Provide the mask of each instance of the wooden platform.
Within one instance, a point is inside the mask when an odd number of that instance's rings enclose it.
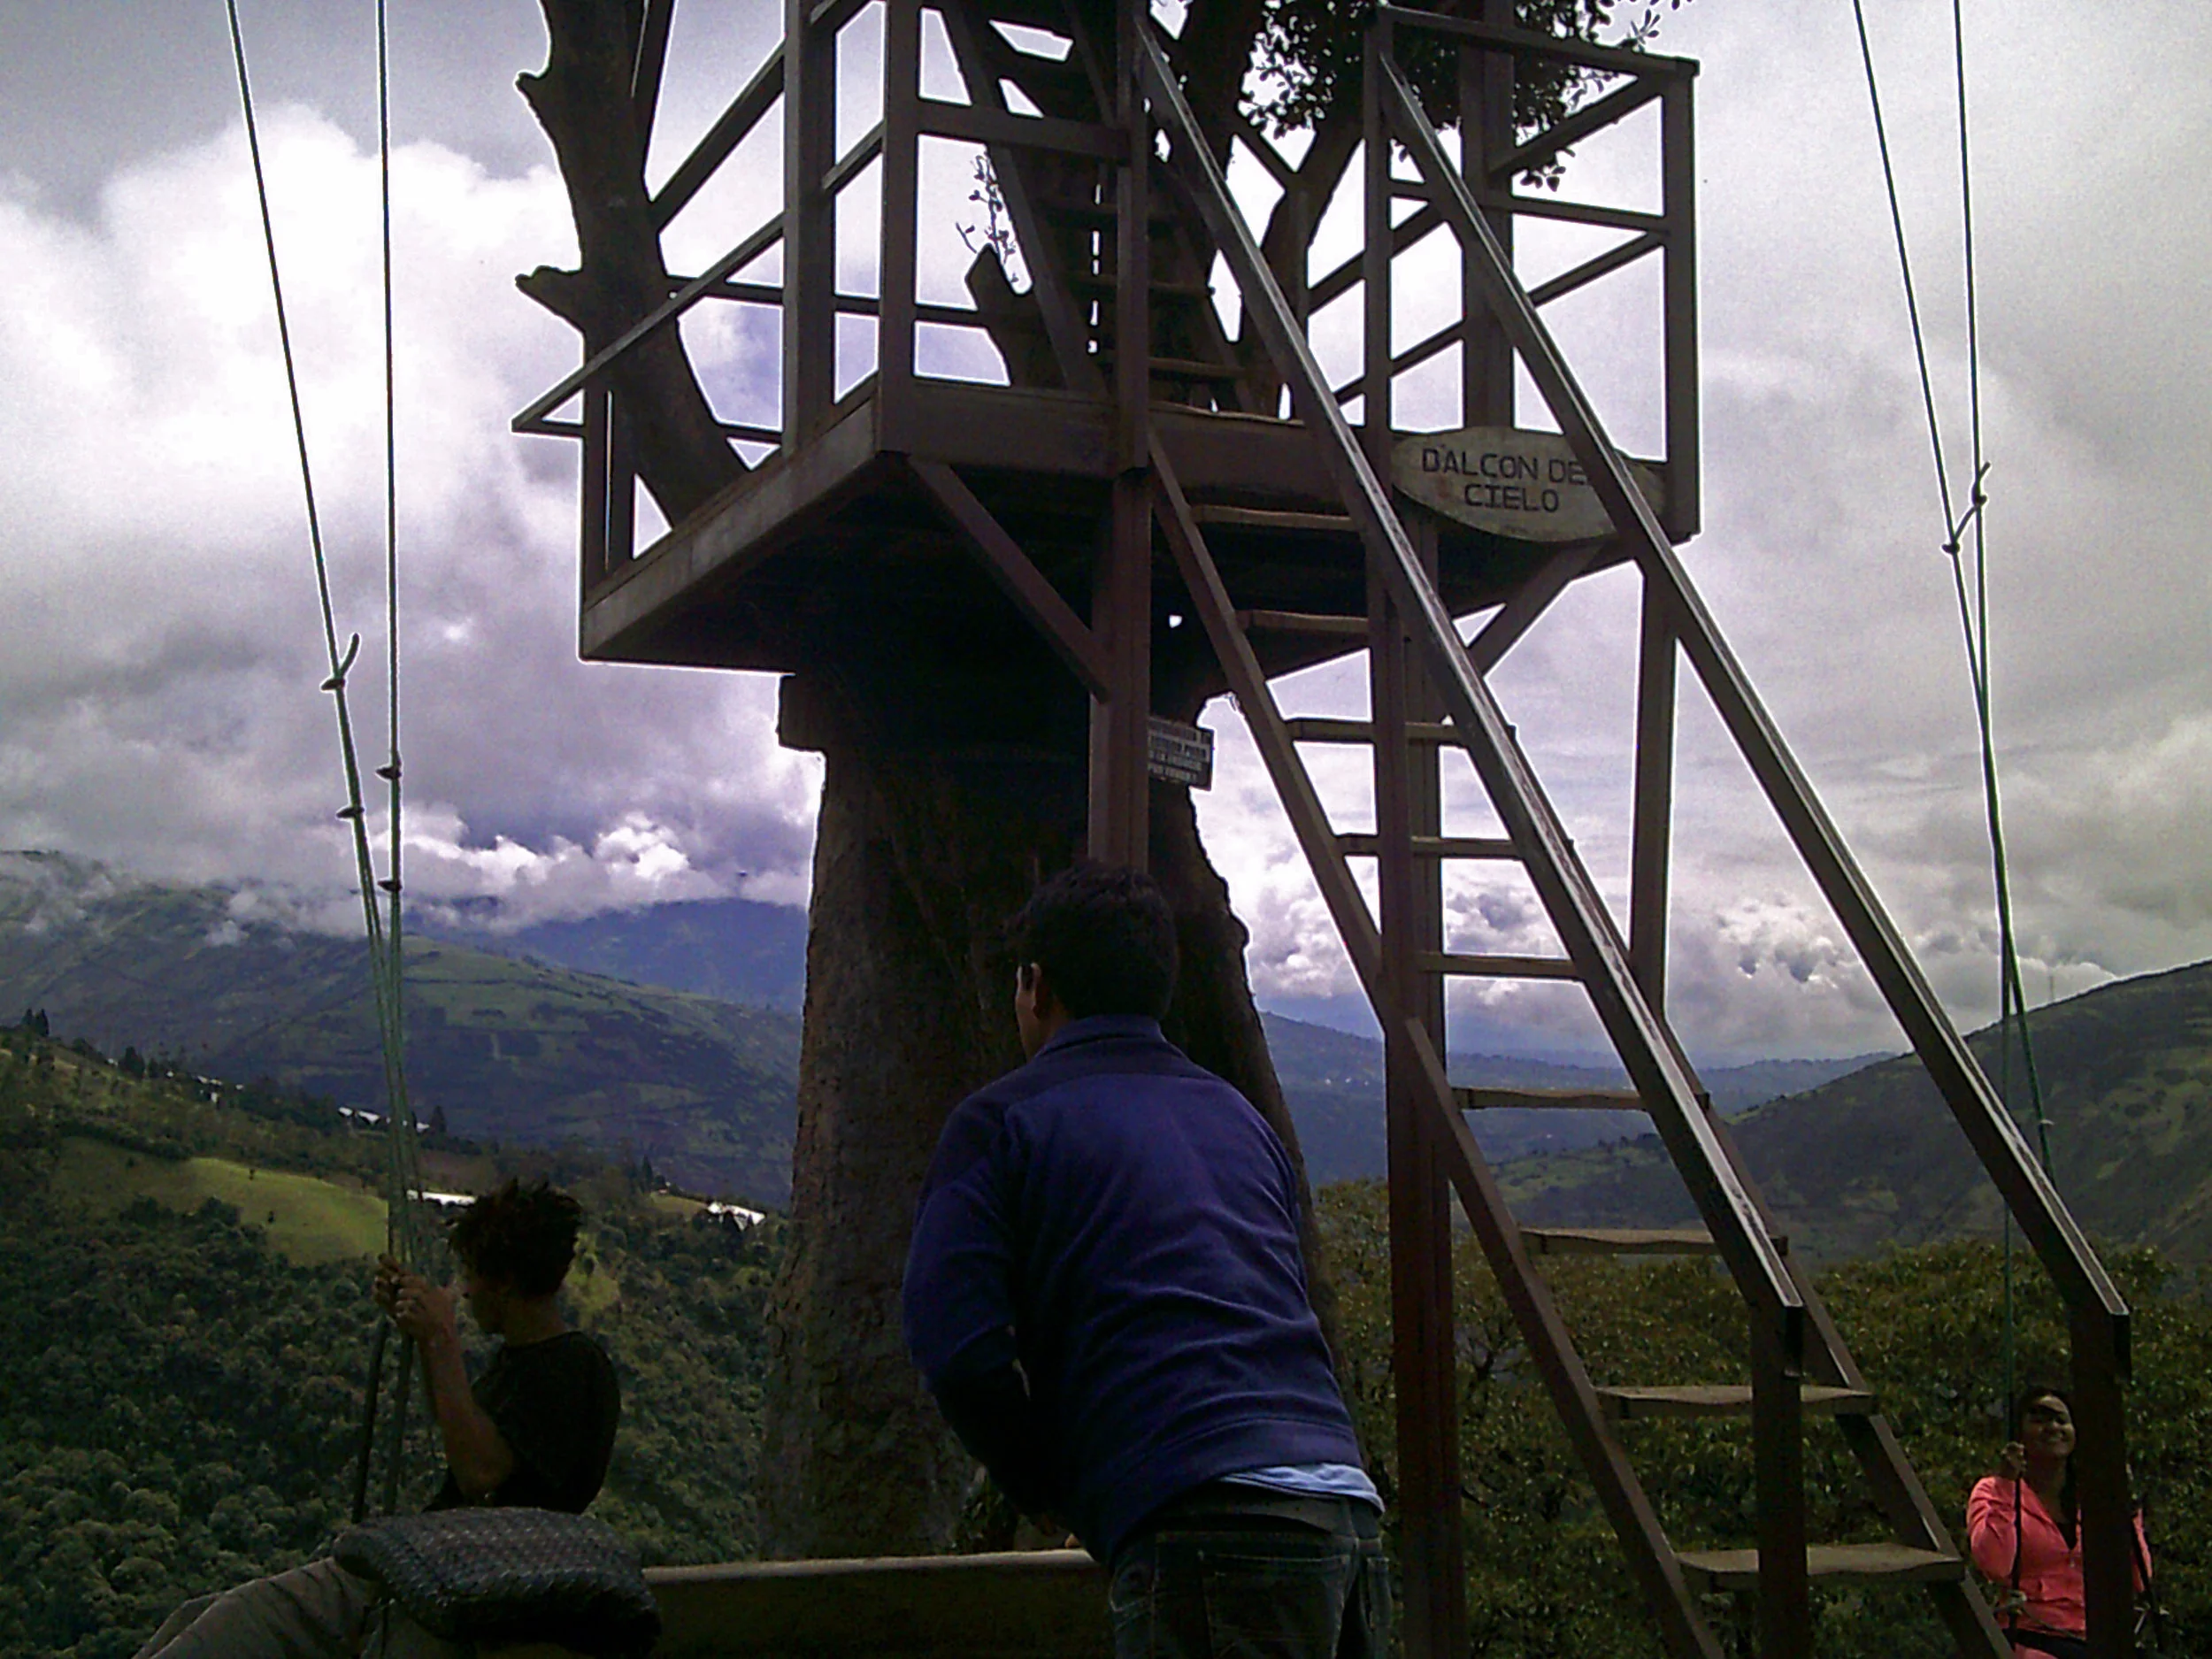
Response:
[[[951,465],[1079,615],[1086,613],[1111,480],[1110,405],[1064,393],[933,380],[914,381],[912,418],[889,423],[871,379],[849,392],[819,436],[795,452],[780,452],[583,595],[579,649],[586,659],[795,672],[879,625],[918,640],[937,631],[958,641],[961,655],[1040,652],[1035,636],[904,467],[904,457]],[[1332,493],[1310,436],[1298,422],[1162,403],[1153,409],[1155,426],[1193,500],[1207,511],[1209,536],[1238,605],[1247,610],[1356,619],[1366,615],[1364,551]],[[1447,526],[1439,544],[1444,595],[1462,615],[1503,598],[1532,573],[1549,550]],[[1358,649],[1360,634],[1263,629],[1252,636],[1270,674]],[[1156,576],[1156,650],[1165,674],[1186,643],[1194,663],[1205,648],[1195,627],[1172,623],[1187,609],[1167,559]]]

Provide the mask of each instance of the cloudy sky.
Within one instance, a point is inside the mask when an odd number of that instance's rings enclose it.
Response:
[[[55,847],[158,876],[333,888],[345,878],[335,757],[291,435],[219,0],[76,0],[0,12],[0,847]],[[2212,956],[2212,691],[2203,524],[2212,505],[2212,362],[2205,329],[2212,14],[2191,0],[2107,5],[1969,3],[1998,732],[2032,999]],[[518,919],[718,894],[803,902],[818,765],[777,748],[766,679],[580,665],[574,659],[574,453],[565,443],[509,436],[507,417],[574,362],[573,337],[512,290],[514,273],[573,257],[560,181],[511,81],[542,62],[543,33],[529,0],[393,0],[405,734],[412,887],[425,896],[500,898]],[[1702,0],[1664,16],[1661,47],[1698,58],[1708,523],[1689,565],[1838,820],[1962,1022],[1994,1013],[1994,933],[1968,683],[1851,12],[1844,0]],[[367,0],[242,0],[342,628],[377,636],[382,503],[371,9]],[[1709,1055],[1852,1053],[1894,1041],[1887,1018],[1694,693],[1684,712],[1673,979],[1692,1045]],[[1623,886],[1635,587],[1616,575],[1585,583],[1506,663],[1496,685],[1604,887]],[[1965,373],[1947,4],[1868,0],[1948,438],[1962,445]],[[1213,710],[1225,764],[1202,816],[1254,938],[1252,972],[1264,1001],[1356,1022],[1350,977],[1233,710]],[[779,8],[760,0],[684,0],[653,172],[664,173],[765,50]],[[1651,447],[1650,289],[1629,280],[1562,305],[1555,321],[1624,449]],[[1460,1043],[1557,1048],[1590,1036],[1567,1000],[1495,990],[1456,1006]],[[1526,890],[1490,874],[1452,890],[1455,941],[1476,949],[1543,949],[1548,939]],[[770,406],[761,327],[723,319],[692,342],[726,411]],[[764,210],[756,166],[699,208],[670,254],[685,269],[734,242]],[[1571,186],[1632,204],[1650,188],[1646,134],[1580,157]],[[956,170],[940,169],[924,280],[944,286],[960,262]],[[1356,664],[1282,688],[1298,711],[1356,711],[1365,693]],[[1402,425],[1448,424],[1451,411],[1416,384],[1396,413]],[[1365,795],[1349,764],[1322,774],[1354,827]],[[382,747],[380,678],[356,674],[371,748]],[[1455,827],[1485,821],[1464,779],[1452,796]],[[1532,238],[1535,275],[1578,250]]]

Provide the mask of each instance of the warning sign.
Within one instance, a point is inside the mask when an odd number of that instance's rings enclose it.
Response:
[[[1171,721],[1156,716],[1150,718],[1148,732],[1148,773],[1152,778],[1202,790],[1210,788],[1213,767],[1213,733],[1204,727]]]

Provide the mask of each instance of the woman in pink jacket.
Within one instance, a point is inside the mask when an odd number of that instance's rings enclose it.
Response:
[[[2012,1410],[2011,1440],[2000,1452],[1999,1472],[1978,1481],[1968,1500],[1968,1537],[1973,1561],[1983,1573],[2006,1587],[1999,1613],[2017,1659],[2087,1659],[2082,1557],[2071,1456],[2077,1439],[2069,1401],[2055,1388],[2036,1387],[2021,1395]],[[2149,1559],[2139,1513],[2135,1517],[2137,1588],[2147,1588]]]

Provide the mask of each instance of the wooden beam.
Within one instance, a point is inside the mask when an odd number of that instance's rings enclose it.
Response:
[[[518,434],[536,433],[539,422],[652,332],[670,322],[737,271],[758,257],[783,235],[783,219],[780,214],[764,224],[698,277],[692,280],[659,306],[511,419],[511,430]]]
[[[1376,7],[1376,17],[1396,27],[1441,34],[1489,46],[1511,49],[1609,73],[1643,78],[1684,78],[1696,75],[1698,65],[1694,60],[1573,41],[1523,28],[1391,5]]]
[[[786,63],[780,42],[742,89],[664,183],[650,204],[655,228],[664,229],[751,132],[783,91]]]
[[[979,556],[987,572],[1094,697],[1110,697],[1114,686],[1110,664],[1100,641],[949,465],[910,457],[906,465],[933,503]]]
[[[1666,83],[1653,78],[1637,79],[1570,114],[1526,142],[1499,155],[1488,165],[1488,181],[1494,187],[1509,188],[1515,175],[1548,162],[1580,140],[1623,119],[1661,95]]]
[[[927,135],[956,139],[987,145],[1010,145],[1119,163],[1127,153],[1126,139],[1112,127],[1048,117],[1020,115],[1009,111],[926,98],[918,100],[920,130]]]

